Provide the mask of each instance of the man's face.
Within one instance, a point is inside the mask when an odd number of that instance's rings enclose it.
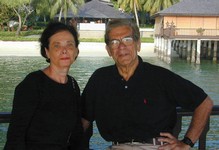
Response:
[[[119,66],[124,67],[129,66],[137,61],[137,52],[140,51],[140,41],[134,41],[133,36],[132,29],[128,26],[119,26],[121,27],[116,27],[112,29],[109,33],[109,43],[106,47],[107,50],[110,57],[111,55],[118,67]]]

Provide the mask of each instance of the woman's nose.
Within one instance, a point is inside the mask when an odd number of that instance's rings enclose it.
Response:
[[[67,48],[64,46],[62,49],[62,54],[66,54],[67,52]]]

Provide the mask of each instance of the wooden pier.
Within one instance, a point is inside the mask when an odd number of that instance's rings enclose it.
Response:
[[[197,29],[180,29],[174,28],[174,25],[172,25],[167,28],[163,29],[163,33],[162,31],[161,34],[155,36],[155,46],[154,50],[158,55],[159,58],[164,61],[168,63],[172,63],[171,62],[172,53],[175,51],[179,58],[185,59],[189,62],[197,64],[200,64],[202,59],[212,60],[215,63],[217,63],[219,58],[219,30],[208,30],[202,29],[204,30],[202,34],[197,34]]]
[[[219,1],[217,0],[183,0],[169,7],[158,12],[152,16],[155,20],[155,30],[154,34],[155,40],[155,50],[160,58],[169,63],[171,62],[171,58],[172,50],[176,50],[177,54],[182,58],[187,59],[189,62],[199,64],[201,63],[201,59],[210,59],[215,62],[218,60],[219,48]]]

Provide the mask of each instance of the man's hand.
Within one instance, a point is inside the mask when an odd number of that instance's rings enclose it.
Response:
[[[190,146],[185,144],[185,143],[182,142],[175,138],[172,134],[168,133],[160,133],[160,136],[162,137],[158,138],[158,142],[159,141],[164,143],[165,144],[161,146],[157,149],[160,150],[189,150],[190,148]]]

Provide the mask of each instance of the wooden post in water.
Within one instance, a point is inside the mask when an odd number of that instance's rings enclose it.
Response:
[[[199,38],[197,41],[197,49],[196,60],[196,64],[200,64],[200,56],[201,44],[201,40]]]
[[[187,42],[188,41],[184,40],[182,46],[182,58],[185,59],[187,54],[187,49],[186,51],[187,46]]]
[[[166,61],[168,64],[171,63],[171,56],[172,44],[172,40],[170,39],[168,39],[167,44],[168,45],[167,48],[167,60]]]
[[[211,57],[211,41],[208,41],[208,47],[207,52],[208,50],[207,58],[210,59]]]
[[[176,40],[174,50],[175,50],[178,55],[179,53],[179,40]]]
[[[207,56],[207,41],[205,41],[207,40],[203,41],[203,46],[201,50],[201,57],[206,58]]]
[[[182,52],[183,42],[184,41],[180,40],[179,45],[179,57],[182,58]]]
[[[163,60],[164,54],[164,47],[165,41],[164,43],[164,38],[162,36],[161,41],[161,52],[160,56],[161,60]]]
[[[156,36],[155,41],[154,53],[156,53],[158,48],[158,36],[157,38]]]
[[[163,38],[159,37],[159,41],[158,52],[158,57],[161,58],[161,51],[162,43],[162,39]]]
[[[191,40],[188,40],[187,47],[187,62],[190,62],[191,60]]]
[[[213,56],[213,62],[216,62],[217,60],[217,41],[214,41],[214,45]]]
[[[191,58],[191,62],[194,63],[195,61],[196,47],[196,41],[194,39],[192,42],[192,50],[191,54],[192,54]]]
[[[164,43],[163,54],[163,59],[166,63],[167,55],[167,40],[169,39],[164,39]]]

